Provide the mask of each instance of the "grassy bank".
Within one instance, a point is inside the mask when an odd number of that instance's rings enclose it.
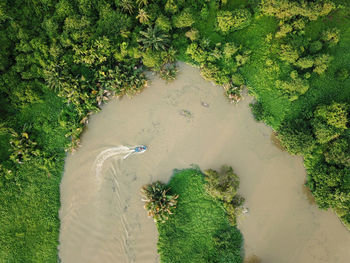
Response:
[[[144,69],[153,70],[168,81],[174,79],[176,71],[174,63],[177,58],[199,67],[204,78],[224,86],[227,97],[232,102],[240,100],[240,91],[247,85],[259,102],[252,108],[256,117],[274,128],[284,147],[291,153],[304,156],[308,174],[307,183],[321,209],[334,208],[345,223],[350,223],[350,166],[349,162],[350,62],[348,49],[350,45],[350,6],[347,0],[322,1],[307,1],[306,6],[299,6],[299,1],[251,0],[208,1],[188,0],[121,1],[97,0],[89,2],[60,0],[16,1],[5,0],[0,3],[0,199],[0,262],[56,262],[59,225],[58,215],[59,203],[59,183],[63,170],[64,150],[74,149],[79,143],[79,137],[90,115],[98,111],[100,105],[115,97],[134,95],[146,87]]]
[[[163,223],[157,223],[157,227],[159,232],[158,251],[161,258],[161,262],[167,263],[186,262],[190,263],[193,262],[243,262],[240,255],[242,243],[242,236],[238,229],[230,225],[228,218],[221,202],[212,198],[205,190],[205,183],[204,178],[200,171],[196,170],[182,170],[175,173],[168,185],[171,189],[172,193],[179,195],[177,206],[173,215],[170,216],[168,220]]]
[[[43,94],[42,100],[22,109],[17,113],[16,118],[11,118],[11,123],[25,124],[33,128],[29,138],[33,138],[34,134],[41,139],[36,141],[41,149],[39,156],[33,156],[26,162],[16,165],[16,170],[12,169],[12,174],[2,173],[0,192],[0,262],[57,262],[57,251],[59,228],[58,210],[60,206],[60,198],[59,187],[63,169],[65,153],[64,148],[70,142],[65,136],[66,130],[59,125],[59,112],[67,106],[52,92],[48,91]],[[8,156],[7,148],[2,148],[2,154]],[[3,161],[3,165],[7,162]]]

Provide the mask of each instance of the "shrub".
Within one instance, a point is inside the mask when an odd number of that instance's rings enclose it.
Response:
[[[164,66],[163,66],[161,70],[160,71],[160,77],[166,81],[167,82],[168,82],[172,81],[176,79],[176,76],[178,71],[176,65],[174,64],[168,65],[168,64]]]
[[[149,50],[143,54],[142,58],[142,62],[146,67],[153,68],[156,70],[159,70],[161,67],[163,63],[161,58],[160,53],[151,51],[152,50]]]
[[[165,5],[165,11],[171,13],[171,14],[175,14],[178,10],[178,7],[176,3],[178,1],[174,0],[167,0],[166,4]]]
[[[336,76],[338,80],[342,81],[346,80],[349,76],[349,71],[347,69],[343,68],[341,69],[336,72]]]
[[[217,26],[219,30],[225,34],[230,32],[233,31],[241,29],[248,26],[250,23],[252,18],[250,17],[252,16],[250,12],[246,9],[237,9],[231,12],[229,11],[219,11],[217,15]]]
[[[335,102],[330,105],[324,105],[317,107],[314,113],[314,117],[313,122],[314,132],[318,140],[321,144],[326,143],[338,137],[347,127],[348,120],[347,117],[347,112],[348,106],[345,104]]]
[[[305,1],[307,2],[302,1],[284,0],[263,0],[261,4],[262,8],[262,12],[267,15],[274,16],[282,20],[290,20],[296,17],[301,16],[309,19],[310,20],[316,20],[318,17],[327,15],[328,13],[332,11],[335,7],[334,3],[322,0],[313,2],[314,1]]]
[[[197,43],[192,43],[187,47],[186,54],[187,54],[196,62],[202,64],[200,63],[204,63],[207,60],[208,54],[207,52],[200,47],[199,47]]]
[[[186,32],[185,35],[187,37],[192,41],[197,40],[199,37],[199,31],[196,29],[191,29],[191,30]]]
[[[290,24],[285,23],[281,25],[279,29],[276,33],[275,36],[276,38],[280,38],[285,37],[288,33],[292,32],[293,28]]]
[[[295,78],[297,79],[293,79],[290,81],[281,81],[279,80],[276,82],[279,89],[280,89],[284,92],[283,93],[287,95],[290,101],[294,101],[294,100],[298,99],[299,96],[304,94],[305,93],[306,93],[309,88],[309,85],[307,81],[300,78]]]
[[[202,8],[200,13],[201,19],[207,19],[209,15],[209,10],[207,6],[206,6]]]
[[[189,8],[185,8],[181,13],[173,18],[173,23],[175,27],[179,28],[190,27],[195,21],[191,12]]]
[[[239,187],[239,178],[233,171],[232,167],[226,166],[222,166],[219,172],[211,169],[204,171],[205,179],[207,183],[206,185],[206,189],[209,194],[215,198],[223,201],[229,203],[233,201],[237,194],[237,191]]]
[[[230,59],[232,56],[233,55],[238,51],[239,51],[239,47],[238,47],[232,42],[230,43],[225,43],[223,50],[224,57],[228,59]]]
[[[139,36],[137,41],[141,44],[141,48],[143,51],[150,50],[154,51],[165,50],[169,47],[169,36],[162,31],[156,26],[152,27],[148,27],[146,31],[140,31],[140,36]]]
[[[293,24],[292,24],[294,29],[296,30],[300,30],[304,29],[306,25],[305,20],[301,18],[302,19],[298,19],[293,22]]]
[[[340,36],[340,31],[338,29],[334,28],[327,30],[323,32],[322,36],[322,40],[329,43],[330,46],[334,46],[335,45],[339,42]]]
[[[327,149],[324,154],[325,156],[326,161],[331,164],[335,164],[347,166],[350,166],[350,146],[347,140],[345,139],[338,139],[333,142],[329,144]]]
[[[240,207],[244,204],[244,199],[239,195],[237,193],[239,186],[239,177],[234,173],[233,168],[225,165],[221,167],[219,172],[211,169],[204,171],[204,176],[206,183],[205,187],[207,192],[213,197],[223,202],[224,207],[227,215],[232,226],[236,224],[236,219],[240,210]]]
[[[240,252],[243,240],[240,232],[233,228],[228,228],[218,231],[214,237],[214,241],[216,248],[215,250],[216,252],[214,256],[207,262],[224,263],[241,263],[243,260]]]
[[[250,57],[249,54],[250,56],[250,52],[246,52],[248,51],[244,52],[245,53],[241,54],[236,55],[235,59],[237,63],[237,65],[238,67],[243,65],[247,63]]]
[[[319,143],[323,144],[327,143],[332,140],[338,137],[341,133],[341,131],[333,126],[328,125],[325,123],[317,119],[313,121],[314,132]]]
[[[233,73],[231,79],[233,84],[238,85],[239,85],[239,86],[244,84],[245,83],[244,81],[244,77],[239,73]]]
[[[294,49],[291,45],[286,44],[282,44],[280,50],[279,54],[282,61],[285,61],[290,63],[294,63],[299,57],[298,51]]]
[[[321,50],[323,45],[322,46],[322,42],[318,41],[315,41],[311,43],[309,47],[309,51],[312,53],[316,53]]]
[[[263,104],[261,102],[257,101],[258,102],[252,103],[250,105],[254,118],[255,118],[255,120],[259,121],[263,121],[264,119],[265,111],[263,107]]]
[[[157,27],[158,27],[165,32],[169,32],[171,29],[172,28],[171,23],[168,17],[164,16],[165,15],[161,15],[157,18],[156,22],[155,22]]]
[[[320,75],[324,73],[327,69],[329,64],[332,60],[333,59],[330,55],[326,54],[322,54],[322,55],[317,56],[314,61],[314,66],[315,66],[313,70],[316,73]]]
[[[155,222],[163,222],[167,220],[172,213],[176,207],[178,195],[172,195],[169,193],[170,189],[167,185],[158,181],[156,182],[142,187],[141,191],[144,197],[143,201],[145,202],[145,208],[148,212],[149,216],[153,217]]]
[[[315,140],[313,136],[312,128],[307,120],[301,119],[295,119],[295,120],[287,122],[282,123],[281,127],[278,131],[277,137],[280,141],[282,146],[290,153],[296,155],[304,155],[310,152],[313,148],[315,144]]]
[[[330,105],[324,105],[317,107],[317,108],[314,113],[315,118],[317,118],[321,119],[327,123],[327,124],[343,130],[347,128],[348,119],[347,118],[347,114],[348,105],[344,103],[337,103],[335,102]]]
[[[310,68],[314,65],[314,62],[312,58],[308,57],[303,57],[305,58],[301,58],[296,61],[294,65],[301,68],[301,69],[305,69]]]
[[[228,83],[230,82],[230,78],[226,72],[225,71],[220,69],[217,65],[210,63],[209,63],[202,67],[201,72],[202,77],[207,80],[212,81],[219,85],[223,85]]]

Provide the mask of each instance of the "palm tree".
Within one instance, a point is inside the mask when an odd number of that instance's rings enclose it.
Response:
[[[140,37],[138,40],[142,45],[142,49],[145,50],[150,49],[159,51],[160,50],[166,50],[169,44],[169,40],[168,35],[162,32],[159,28],[155,26],[156,27],[150,27],[145,31],[140,31]]]
[[[128,12],[130,14],[134,13],[133,12],[133,0],[121,0],[121,2],[119,4],[124,12]]]
[[[136,0],[137,3],[139,7],[143,6],[147,6],[148,2],[148,0]]]
[[[158,181],[156,182],[142,187],[141,191],[144,195],[144,199],[142,199],[145,203],[145,208],[148,212],[148,215],[153,217],[155,222],[163,222],[168,219],[168,216],[172,214],[172,212],[176,207],[178,195],[173,195],[169,194],[170,188],[165,184]]]
[[[145,23],[149,21],[149,17],[145,10],[143,9],[139,9],[139,14],[136,16],[137,20],[138,18],[141,24]]]

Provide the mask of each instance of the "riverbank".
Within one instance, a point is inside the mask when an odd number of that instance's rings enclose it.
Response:
[[[68,156],[61,186],[61,211],[60,256],[63,263],[74,263],[94,261],[114,262],[116,257],[121,262],[154,262],[158,260],[157,251],[157,230],[153,221],[146,216],[141,199],[140,188],[144,185],[156,180],[167,182],[174,167],[181,169],[187,168],[192,164],[198,164],[202,169],[217,168],[224,163],[233,167],[241,179],[240,191],[245,200],[250,213],[241,220],[239,226],[245,239],[244,247],[247,258],[254,254],[264,261],[285,263],[304,262],[314,263],[325,262],[346,262],[350,260],[350,236],[333,213],[320,210],[315,206],[309,203],[302,187],[305,179],[305,172],[301,158],[291,156],[277,148],[270,138],[272,129],[254,120],[249,107],[252,98],[247,98],[236,105],[230,104],[223,95],[223,90],[202,79],[198,70],[180,62],[178,79],[168,84],[156,77],[151,77],[150,87],[141,94],[132,99],[114,100],[104,106],[102,111],[92,117],[82,138],[82,145],[76,153]],[[123,161],[108,159],[103,167],[102,177],[97,180],[95,174],[91,171],[93,163],[100,152],[112,146],[146,144],[150,149],[143,154],[133,156]],[[186,116],[181,114],[184,109],[192,114]]]
[[[228,218],[220,201],[214,199],[205,191],[205,182],[202,174],[200,170],[186,169],[188,170],[175,171],[168,185],[173,194],[179,195],[177,206],[174,212],[166,222],[157,222],[157,228],[159,233],[158,248],[161,262],[181,263],[184,262],[225,262],[242,263],[241,250],[243,241],[243,237],[237,228],[230,225]]]

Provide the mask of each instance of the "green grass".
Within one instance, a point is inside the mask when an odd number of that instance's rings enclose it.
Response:
[[[60,222],[59,221],[58,212],[60,205],[59,187],[63,169],[65,153],[64,152],[64,146],[68,140],[64,136],[66,131],[58,124],[59,115],[62,108],[66,107],[56,95],[50,92],[43,94],[43,100],[28,107],[22,108],[21,112],[17,114],[17,121],[31,126],[37,133],[38,141],[46,153],[56,157],[54,162],[52,162],[49,169],[44,168],[46,164],[44,158],[35,158],[18,166],[18,170],[16,176],[13,181],[6,182],[0,189],[0,249],[0,262],[8,263],[47,262],[57,262],[58,254],[57,248]]]
[[[277,28],[277,22],[274,18],[264,16],[256,19],[246,30],[242,30],[236,33],[231,36],[232,40],[238,39],[251,50],[254,50],[249,63],[243,67],[242,71],[246,79],[251,91],[263,105],[267,113],[268,117],[266,123],[276,129],[281,123],[285,119],[289,120],[295,118],[303,112],[313,110],[317,105],[327,103],[333,100],[345,102],[350,102],[350,88],[345,88],[350,86],[350,77],[345,81],[341,81],[336,78],[336,71],[342,68],[350,69],[350,54],[349,50],[350,42],[350,7],[344,9],[333,11],[330,15],[331,19],[327,17],[316,20],[309,23],[305,31],[305,37],[314,39],[320,35],[323,30],[335,27],[340,30],[340,42],[335,46],[330,48],[326,48],[324,52],[333,56],[333,60],[326,72],[322,75],[313,74],[309,82],[310,86],[309,90],[295,101],[291,102],[280,93],[275,84],[279,78],[284,78],[291,70],[288,66],[283,63],[277,63],[281,70],[279,73],[271,70],[268,70],[266,66],[266,59],[269,58],[276,61],[269,50],[271,45],[263,41],[268,33],[274,33]]]
[[[190,169],[176,172],[169,183],[172,192],[179,195],[177,208],[165,223],[157,223],[159,233],[158,250],[161,258],[161,262],[168,263],[187,262],[185,263],[216,262],[229,262],[227,261],[219,261],[217,254],[218,250],[214,238],[222,229],[228,229],[234,237],[235,249],[230,252],[235,253],[237,261],[233,262],[242,262],[240,255],[242,240],[242,236],[238,229],[229,225],[228,219],[221,203],[207,194],[204,188],[205,181],[200,171]]]

